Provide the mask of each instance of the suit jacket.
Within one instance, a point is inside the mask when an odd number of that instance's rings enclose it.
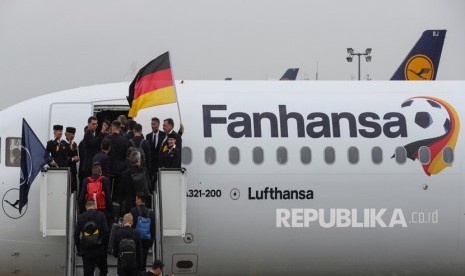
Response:
[[[176,137],[176,147],[181,150],[182,148],[182,139],[181,135],[173,130],[171,133],[172,135],[173,133]],[[163,146],[167,145],[167,138],[165,138],[162,148],[162,152],[163,150]]]
[[[180,149],[176,146],[170,150],[169,149],[165,152],[162,153],[162,167],[167,168],[180,168],[181,166],[181,153]]]
[[[71,144],[66,140],[62,140],[62,142],[65,146],[67,151],[67,162],[69,167],[72,174],[72,175],[76,176],[77,172],[77,162],[79,161],[73,161],[72,158],[79,155],[78,152],[78,148],[77,144],[73,141]]]
[[[85,134],[82,142],[84,147],[86,147],[82,150],[85,151],[85,157],[84,166],[86,173],[85,177],[86,176],[90,176],[91,172],[92,164],[92,160],[95,155],[100,151],[101,143],[104,137],[105,136],[101,133],[94,135],[92,132],[88,131]]]
[[[68,161],[68,154],[66,146],[63,142],[63,140],[59,141],[55,139],[47,142],[47,146],[46,148],[47,150],[50,154],[52,159],[57,163],[58,167],[67,167],[69,166]]]
[[[153,139],[153,132],[150,132],[150,133],[146,135],[146,139],[149,143],[150,147],[150,153],[151,165],[150,172],[153,172],[152,173],[157,171],[161,164],[161,150],[163,142],[166,136],[166,135],[163,131],[159,130],[158,136],[159,134],[158,140],[156,146]]]
[[[126,157],[128,146],[128,142],[126,138],[119,134],[112,134],[109,138],[111,141],[111,148],[109,153],[110,167],[110,173],[113,175],[120,176],[125,164]]]
[[[98,162],[101,164],[102,172],[103,175],[108,177],[110,173],[110,167],[109,158],[107,154],[105,152],[101,151],[95,155],[92,161],[92,164],[96,162]]]

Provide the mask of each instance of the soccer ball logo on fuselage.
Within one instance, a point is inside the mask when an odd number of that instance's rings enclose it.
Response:
[[[443,155],[443,151],[446,147],[454,150],[456,145],[460,128],[460,123],[458,115],[454,108],[448,103],[438,98],[423,96],[411,98],[403,102],[401,106],[409,122],[409,135],[414,141],[404,146],[407,152],[407,157],[413,160],[419,159],[419,151],[421,147],[427,147],[430,153],[429,163],[422,163],[423,171],[428,175],[436,174],[452,164],[446,163]]]
[[[408,117],[414,117],[410,119],[415,123],[415,127],[414,132],[419,132],[423,138],[432,138],[437,137],[443,135],[449,131],[451,127],[451,121],[448,113],[446,109],[442,107],[439,103],[431,99],[421,98],[413,98],[406,101],[402,104],[402,108],[406,110]]]

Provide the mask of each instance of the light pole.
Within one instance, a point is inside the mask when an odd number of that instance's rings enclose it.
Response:
[[[371,60],[372,56],[370,55],[372,50],[372,48],[367,48],[364,53],[355,53],[353,49],[354,48],[347,48],[347,53],[350,55],[346,57],[346,59],[348,62],[352,62],[353,60],[353,56],[358,56],[358,79],[360,82],[361,78],[361,62],[360,60],[361,56],[365,56],[366,62],[371,62]]]

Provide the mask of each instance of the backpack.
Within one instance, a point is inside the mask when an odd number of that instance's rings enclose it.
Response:
[[[137,266],[136,257],[136,244],[134,240],[130,238],[126,238],[121,240],[118,246],[119,252],[118,258],[119,262],[119,266],[124,270],[128,270],[133,268]]]
[[[140,170],[136,172],[132,173],[131,174],[131,179],[134,185],[134,189],[137,195],[138,194],[142,193],[146,194],[149,194],[149,183],[146,171],[142,166]]]
[[[135,142],[134,138],[133,138],[129,140],[129,141],[134,148],[140,153],[141,159],[141,166],[146,166],[146,160],[145,153],[142,147],[142,143],[143,144],[145,140],[141,139],[138,145],[135,144]]]
[[[105,176],[99,176],[98,178],[94,180],[91,176],[87,178],[89,182],[86,187],[87,189],[86,200],[88,200],[93,199],[96,204],[98,210],[101,210],[106,209],[105,192],[103,191],[103,187],[102,180]]]
[[[82,237],[83,245],[85,249],[90,249],[94,248],[103,244],[97,224],[92,220],[88,220],[85,224],[83,228]]]
[[[138,213],[139,211],[139,215],[137,218],[136,227],[135,227],[140,233],[142,241],[143,240],[151,240],[151,233],[150,229],[151,223],[151,218],[149,217],[150,211],[148,208],[147,217],[144,217],[140,210],[140,209],[137,205]]]

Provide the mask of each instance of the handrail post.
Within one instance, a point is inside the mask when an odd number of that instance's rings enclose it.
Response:
[[[158,178],[156,182],[154,193],[154,197],[153,204],[155,204],[155,208],[153,209],[155,213],[155,249],[154,256],[155,254],[155,259],[161,260],[163,259],[162,252],[162,218],[161,219],[162,213],[162,209],[161,211],[162,206],[160,178],[160,168],[158,171]]]

